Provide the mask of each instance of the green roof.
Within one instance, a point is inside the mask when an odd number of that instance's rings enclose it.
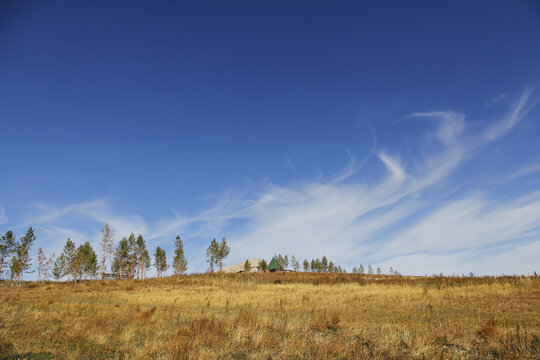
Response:
[[[279,268],[275,257],[273,257],[267,268],[269,270],[277,270]]]

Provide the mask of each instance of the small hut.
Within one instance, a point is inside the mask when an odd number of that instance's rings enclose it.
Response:
[[[278,263],[276,258],[274,257],[268,265],[267,269],[269,270],[267,271],[273,272],[280,271],[281,269]]]

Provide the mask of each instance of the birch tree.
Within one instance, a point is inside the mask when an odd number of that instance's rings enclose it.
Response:
[[[102,253],[101,256],[101,276],[102,282],[104,279],[104,274],[106,270],[106,264],[108,259],[112,258],[114,251],[113,246],[114,248],[114,233],[107,222],[101,230],[102,234],[102,240],[100,243]]]
[[[52,254],[50,258],[47,258],[42,248],[39,248],[38,251],[37,259],[38,263],[38,281],[42,282],[48,279],[50,275],[50,273],[51,267],[54,261],[54,254]]]

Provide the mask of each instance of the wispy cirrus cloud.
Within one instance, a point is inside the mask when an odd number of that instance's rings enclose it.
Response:
[[[527,88],[524,92],[517,103],[512,109],[509,115],[499,121],[492,124],[483,134],[483,135],[487,141],[493,141],[505,135],[509,131],[535,106],[538,101],[538,99],[531,102],[530,100],[533,90],[532,88]]]
[[[509,175],[512,178],[518,178],[526,176],[540,172],[540,163],[535,163],[531,164],[528,164],[524,166],[521,167]]]
[[[244,190],[227,190],[213,197],[214,205],[199,212],[183,213],[171,208],[171,217],[149,223],[137,214],[120,214],[106,199],[72,204],[62,207],[39,204],[30,222],[40,224],[52,233],[65,235],[72,229],[77,229],[76,218],[92,219],[97,225],[108,221],[120,237],[132,232],[141,233],[155,245],[180,233],[190,239],[198,239],[198,250],[192,252],[198,257],[191,262],[193,271],[204,271],[204,249],[209,239],[219,234],[226,235],[232,246],[231,263],[258,256],[267,258],[278,251],[308,258],[326,255],[346,266],[370,263],[398,267],[404,272],[419,274],[437,272],[492,272],[491,257],[517,257],[527,249],[540,255],[532,237],[538,234],[540,206],[540,196],[534,191],[501,201],[486,191],[452,197],[442,191],[449,178],[465,161],[474,161],[480,147],[499,139],[512,130],[534,106],[535,102],[530,100],[533,91],[527,89],[505,116],[476,133],[467,132],[466,115],[453,111],[419,112],[408,116],[424,119],[431,129],[419,147],[424,149],[416,159],[409,156],[405,165],[398,150],[374,148],[361,162],[351,155],[349,165],[333,176],[278,185],[268,181]],[[380,161],[381,173],[367,176],[362,171],[368,161]],[[97,241],[100,232],[90,233],[86,231],[79,236],[89,236]],[[517,268],[533,267],[534,262],[522,263]]]
[[[436,132],[436,136],[441,143],[447,146],[457,145],[464,130],[465,121],[465,117],[463,114],[452,111],[437,111],[435,112],[413,113],[407,117],[428,118],[438,120],[439,122],[438,128]]]
[[[122,236],[128,236],[131,232],[138,233],[146,233],[148,229],[145,220],[140,216],[136,214],[127,214],[119,215],[112,207],[109,200],[105,199],[100,199],[92,201],[70,204],[62,207],[58,207],[50,204],[40,203],[35,204],[34,210],[24,222],[31,224],[46,224],[58,222],[68,222],[76,223],[78,219],[90,219],[97,223],[103,224],[107,221],[117,233]]]
[[[376,154],[386,167],[386,168],[394,177],[400,181],[405,180],[406,174],[404,169],[400,162],[399,158],[395,156],[390,155],[384,151],[381,151]]]
[[[536,217],[538,203],[536,194],[503,203],[494,210],[489,210],[498,203],[489,200],[489,196],[467,198],[448,203],[444,208],[437,209],[438,199],[424,196],[424,192],[434,186],[443,183],[465,161],[473,160],[479,146],[495,141],[512,129],[532,107],[527,102],[532,92],[528,89],[521,96],[508,115],[478,134],[465,134],[465,115],[451,111],[415,113],[410,116],[433,119],[438,124],[433,134],[440,144],[439,149],[426,154],[409,165],[406,172],[397,154],[391,155],[386,151],[375,152],[388,172],[372,184],[354,178],[351,165],[347,168],[350,175],[337,182],[310,181],[287,186],[270,185],[261,190],[243,210],[248,225],[243,229],[235,231],[234,241],[238,261],[257,252],[263,256],[284,250],[309,257],[325,254],[349,265],[361,262],[392,262],[387,258],[401,258],[405,256],[454,252],[479,251],[480,248],[512,240],[522,240],[535,233],[539,223]],[[407,268],[412,273],[423,273],[424,267],[417,262]],[[484,138],[481,144],[472,139]]]
[[[492,98],[487,105],[487,106],[491,106],[498,105],[502,104],[506,102],[508,98],[508,95],[503,93],[502,93]]]
[[[443,206],[431,212],[420,221],[402,231],[376,253],[376,257],[381,258],[403,256],[412,253],[441,253],[476,249],[489,245],[497,245],[506,241],[526,239],[540,234],[540,203],[540,192],[535,192],[511,201],[500,204],[488,200],[482,196],[476,195],[449,202]]]

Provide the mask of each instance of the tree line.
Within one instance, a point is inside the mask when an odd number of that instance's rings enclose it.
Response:
[[[114,233],[107,222],[101,230],[102,234],[100,245],[101,254],[98,256],[88,241],[78,246],[68,237],[62,252],[58,257],[53,254],[48,258],[42,248],[38,248],[37,261],[38,281],[44,281],[49,279],[75,281],[100,277],[104,280],[108,268],[111,273],[131,278],[144,279],[147,272],[154,266],[158,277],[163,277],[171,267],[174,275],[181,275],[186,273],[188,269],[188,262],[185,256],[183,240],[178,235],[174,241],[174,257],[171,265],[168,264],[166,251],[158,245],[153,255],[153,263],[146,245],[146,241],[140,233],[137,237],[133,232],[128,236],[123,238],[115,245]],[[30,273],[32,262],[30,251],[36,239],[33,228],[29,227],[24,236],[17,240],[12,231],[8,231],[0,240],[0,279],[6,278],[8,271],[10,280],[22,281],[23,273]],[[315,272],[346,273],[346,270],[324,256],[320,258],[306,259],[300,264],[294,256],[274,254],[278,269],[285,270],[292,268],[294,271]],[[229,256],[231,249],[224,236],[219,243],[214,237],[206,250],[206,256],[209,267],[208,271],[213,272],[217,269],[222,270],[224,260]],[[375,270],[370,263],[366,270],[362,264],[358,268],[353,266],[352,273],[359,274],[382,274],[380,267]],[[259,269],[265,271],[269,265],[265,260],[260,260]],[[244,265],[246,271],[251,270],[251,265],[247,259]],[[401,275],[398,271],[390,267],[390,275]]]
[[[66,241],[62,252],[57,258],[54,253],[48,257],[42,248],[38,248],[37,261],[38,281],[44,281],[52,278],[59,280],[78,281],[84,279],[98,278],[100,274],[103,280],[108,269],[115,274],[121,274],[131,278],[144,279],[148,270],[153,266],[143,237],[140,233],[137,237],[132,233],[127,237],[123,237],[115,247],[114,233],[107,222],[102,230],[102,239],[100,243],[101,253],[99,258],[89,242],[77,246],[69,237]],[[24,236],[17,240],[15,236],[11,230],[0,238],[0,279],[8,278],[6,275],[9,271],[9,280],[21,281],[24,273],[31,273],[32,260],[29,254],[36,239],[33,228],[31,226]],[[183,242],[179,234],[174,241],[174,254],[172,268],[175,275],[186,274],[188,267],[188,262],[185,256]],[[163,276],[169,268],[165,250],[158,246],[154,254],[154,260],[157,276]]]
[[[282,270],[288,270],[291,266],[294,271],[315,272],[345,273],[347,271],[339,265],[336,265],[333,261],[329,260],[326,256],[322,256],[322,259],[314,258],[309,261],[308,259],[304,259],[301,265],[297,260],[293,254],[289,259],[288,255],[274,254],[274,259],[276,259],[277,267]],[[266,269],[268,265],[265,260],[264,263],[260,265],[265,269]]]
[[[347,273],[346,269],[342,268],[340,265],[336,265],[333,261],[328,259],[324,254],[321,259],[317,258],[314,258],[310,260],[304,259],[301,266],[293,254],[289,259],[289,255],[274,254],[273,258],[275,259],[278,269],[283,270],[287,270],[291,268],[295,271],[313,272],[342,273]],[[363,264],[358,267],[354,266],[352,270],[352,274],[373,274],[376,272],[370,263],[365,271]],[[267,270],[268,265],[267,260],[261,260],[258,267],[263,271]],[[391,267],[390,270],[390,275],[401,275],[399,272]],[[376,273],[378,274],[382,274],[381,268],[377,266]],[[248,260],[244,265],[247,271],[249,264]]]
[[[358,269],[355,265],[352,270],[352,273],[359,274],[374,274],[375,270],[370,263],[367,268],[367,271],[361,263]],[[391,266],[389,271],[391,275],[402,275],[396,270],[392,268]],[[378,275],[382,274],[382,271],[380,267],[377,267],[376,272],[377,276]]]

